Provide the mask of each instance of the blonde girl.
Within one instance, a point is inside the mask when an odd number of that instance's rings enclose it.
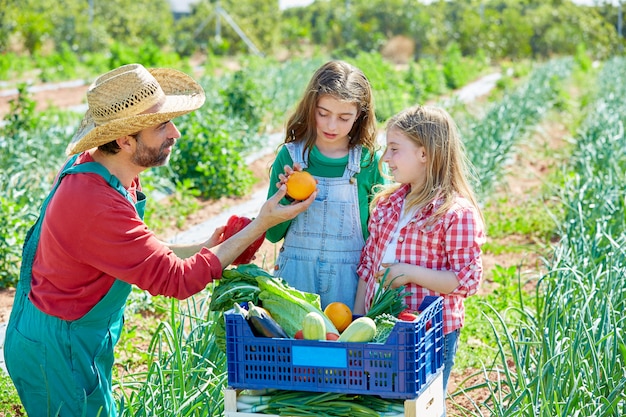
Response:
[[[386,147],[382,159],[396,182],[377,193],[373,201],[369,229],[370,234],[363,251],[358,271],[360,279],[354,311],[359,314],[365,313],[370,306],[376,285],[388,269],[388,280],[397,277],[390,285],[395,288],[404,285],[410,294],[405,301],[411,311],[416,311],[424,297],[430,295],[443,296],[444,340],[444,391],[453,365],[459,333],[464,321],[464,299],[477,292],[482,276],[481,247],[485,241],[482,214],[468,180],[464,150],[455,123],[444,109],[419,105],[404,110],[390,119],[386,129]]]
[[[340,301],[353,308],[358,280],[356,270],[367,235],[367,223],[372,195],[372,186],[385,182],[378,169],[379,157],[376,153],[377,133],[372,91],[368,80],[362,71],[344,61],[330,61],[321,66],[313,75],[296,109],[287,122],[285,139],[271,168],[268,196],[272,195],[295,169],[302,169],[312,174],[317,181],[318,196],[306,213],[269,229],[266,238],[275,243],[284,240],[274,267],[274,274],[283,278],[292,286],[303,291],[319,294],[323,308],[331,302]]]

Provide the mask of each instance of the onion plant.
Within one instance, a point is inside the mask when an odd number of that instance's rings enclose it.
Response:
[[[527,135],[534,130],[546,112],[562,100],[561,94],[562,82],[570,76],[573,64],[573,60],[569,58],[560,58],[548,62],[536,68],[532,72],[527,81],[505,96],[499,101],[491,106],[483,117],[469,121],[466,126],[460,126],[463,136],[467,155],[475,170],[475,177],[481,180],[475,184],[478,194],[482,197],[486,197],[502,174],[503,169],[510,158],[516,146],[520,144]]]
[[[209,311],[209,294],[205,293],[205,298],[191,298],[185,304],[172,299],[169,320],[158,324],[149,347],[149,355],[153,358],[146,372],[141,372],[119,379],[114,389],[120,396],[118,403],[120,416],[140,417],[145,416],[214,416],[221,415],[223,408],[222,390],[226,382],[226,357],[215,342],[216,313]]]
[[[518,308],[518,321],[510,324],[498,311],[492,310],[485,313],[492,323],[499,350],[499,361],[485,365],[485,379],[490,395],[486,401],[465,412],[469,415],[515,416],[611,416],[626,415],[626,346],[625,337],[626,319],[622,313],[626,308],[626,194],[624,187],[626,167],[626,138],[624,134],[626,107],[622,94],[626,86],[626,59],[616,58],[606,63],[601,75],[598,94],[577,137],[576,147],[568,164],[564,169],[564,183],[558,194],[565,209],[565,219],[559,227],[560,240],[556,246],[546,274],[542,276],[537,287],[533,305],[523,305]]]

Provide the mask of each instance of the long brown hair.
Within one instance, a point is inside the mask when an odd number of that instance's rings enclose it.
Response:
[[[374,156],[377,144],[377,128],[375,116],[372,90],[368,79],[361,70],[346,62],[338,60],[334,60],[326,63],[316,70],[294,112],[288,119],[285,131],[286,135],[284,143],[299,141],[305,141],[305,150],[311,150],[316,140],[316,131],[315,110],[321,96],[328,95],[340,101],[356,104],[359,114],[349,134],[350,139],[349,146],[351,148],[359,144],[369,150],[371,160]]]
[[[469,169],[470,165],[466,157],[464,147],[454,120],[444,109],[436,107],[416,105],[402,111],[388,120],[386,128],[387,132],[395,130],[401,133],[420,147],[424,147],[429,165],[423,187],[416,189],[411,189],[405,200],[405,211],[415,208],[421,208],[438,198],[443,198],[443,203],[433,215],[433,222],[435,222],[448,211],[453,204],[455,196],[459,195],[469,200],[479,213],[483,222],[481,210],[469,181],[472,175]],[[372,203],[373,208],[381,198],[386,198],[403,185],[395,183],[378,191]]]

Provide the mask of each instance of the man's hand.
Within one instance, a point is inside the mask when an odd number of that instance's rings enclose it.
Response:
[[[212,248],[212,252],[220,259],[223,269],[232,263],[242,252],[271,227],[294,218],[299,214],[305,211],[313,202],[317,194],[317,190],[306,200],[294,202],[288,205],[283,205],[279,202],[286,196],[286,185],[281,185],[277,192],[264,203],[260,210],[258,216],[254,218],[250,224],[227,240]]]
[[[266,201],[261,208],[258,216],[253,221],[253,223],[258,222],[263,229],[263,232],[272,227],[285,221],[293,219],[299,214],[305,211],[313,202],[317,195],[317,190],[315,191],[305,200],[294,202],[288,205],[283,205],[279,202],[286,196],[286,187],[283,183],[275,194]]]

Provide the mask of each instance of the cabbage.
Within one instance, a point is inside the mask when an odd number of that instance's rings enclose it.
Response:
[[[302,329],[303,318],[310,312],[316,312],[320,314],[325,322],[327,332],[339,335],[339,332],[334,325],[321,309],[320,295],[301,291],[287,285],[282,279],[275,279],[259,276],[257,278],[258,285],[261,290],[258,297],[264,307],[292,339],[296,332]]]

